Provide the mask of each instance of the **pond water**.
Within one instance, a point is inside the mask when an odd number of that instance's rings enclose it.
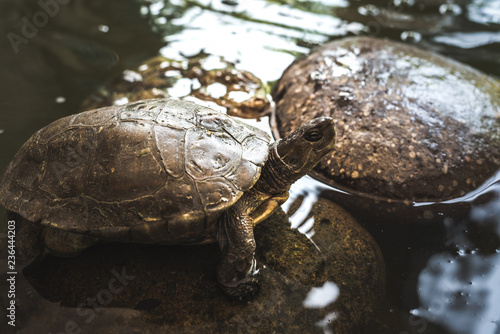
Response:
[[[305,1],[293,0],[202,1],[110,0],[105,2],[90,0],[25,1],[4,0],[0,5],[0,31],[2,36],[0,58],[0,171],[4,169],[22,144],[38,129],[56,119],[80,111],[81,102],[125,70],[135,68],[147,59],[160,55],[181,62],[200,53],[221,57],[239,70],[248,71],[264,82],[267,92],[295,58],[328,41],[347,36],[368,35],[410,43],[468,64],[492,76],[500,77],[500,0],[393,0],[351,1],[345,0]],[[375,323],[367,329],[367,333],[459,333],[500,334],[500,182],[494,180],[473,195],[460,199],[472,207],[461,217],[443,217],[436,224],[406,226],[389,224],[351,212],[372,235],[382,250],[387,270],[387,292],[380,301]],[[30,322],[31,313],[52,332],[79,332],[64,319],[80,318],[73,305],[48,298],[19,274],[18,289],[24,289],[22,303],[34,303],[17,320],[25,323],[16,328],[22,333],[37,333],[37,323]],[[292,187],[291,199],[303,196],[302,207],[291,215],[291,226],[298,228],[325,186],[309,178]],[[92,326],[114,333],[131,333],[142,332],[119,306],[106,311]],[[329,332],[327,328],[312,323],[311,332]],[[130,312],[154,308],[154,300]],[[260,332],[257,326],[243,328],[242,332]],[[2,289],[2,304],[7,308],[6,293]],[[3,320],[0,327],[16,333]],[[150,322],[161,327],[161,319],[155,318]],[[266,119],[253,123],[266,127]],[[312,228],[304,226],[301,231],[307,234]],[[38,285],[50,279],[45,277],[38,280]],[[3,274],[6,260],[1,258]],[[2,231],[7,227],[2,220]],[[177,327],[176,333],[185,331]]]

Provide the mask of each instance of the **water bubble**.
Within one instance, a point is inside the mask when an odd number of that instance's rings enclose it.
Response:
[[[166,18],[162,16],[163,17],[159,17],[154,20],[155,24],[159,25],[163,25],[167,23],[167,19]]]
[[[405,5],[410,7],[414,6],[415,2],[414,0],[393,0],[393,2],[394,6],[398,7],[402,5]]]
[[[446,4],[442,4],[439,8],[439,10],[440,14],[445,15],[449,15],[456,16],[461,14],[462,13],[462,9],[459,5],[455,4],[448,3]]]
[[[405,42],[416,43],[420,42],[422,38],[422,36],[419,32],[409,31],[405,31],[401,33],[401,40]]]
[[[105,25],[99,25],[98,28],[99,31],[105,33],[109,32],[109,26]]]
[[[129,102],[128,98],[126,97],[122,97],[118,99],[117,99],[112,103],[115,105],[123,105]]]
[[[145,16],[149,14],[149,9],[148,7],[143,5],[144,6],[141,6],[140,10],[140,14],[143,16]]]
[[[380,12],[378,8],[374,5],[368,4],[370,5],[360,6],[358,9],[358,13],[365,16],[375,16],[379,15]]]
[[[159,1],[154,3],[149,6],[149,10],[152,15],[159,15],[161,10],[163,9],[165,5],[164,3]]]
[[[56,103],[64,103],[66,101],[65,97],[61,96],[60,96],[56,98]]]

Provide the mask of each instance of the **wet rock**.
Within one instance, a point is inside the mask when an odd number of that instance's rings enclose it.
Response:
[[[357,22],[362,23],[365,27],[364,32],[374,36],[389,36],[394,39],[399,35],[402,40],[408,42],[418,42],[429,35],[439,33],[443,31],[451,31],[460,30],[463,25],[463,19],[460,15],[465,9],[465,5],[468,1],[455,1],[451,2],[444,0],[403,0],[381,1],[361,1],[354,3],[347,7],[339,7],[334,9],[334,13],[338,17],[351,22]]]
[[[285,72],[275,88],[276,113],[279,135],[284,136],[300,125],[317,116],[326,115],[335,118],[340,140],[335,151],[321,161],[312,174],[319,179],[341,189],[358,194],[366,194],[386,202],[436,201],[459,197],[476,188],[495,174],[500,165],[500,85],[498,81],[462,64],[411,46],[379,39],[359,37],[344,39],[327,44],[293,63]]]
[[[288,217],[282,210],[255,228],[255,234],[258,247],[256,256],[262,274],[261,291],[252,302],[230,302],[216,286],[215,269],[220,257],[217,245],[182,246],[168,247],[111,244],[92,247],[76,258],[63,259],[47,256],[27,277],[36,290],[36,296],[27,296],[20,289],[20,319],[29,311],[31,321],[18,324],[23,332],[38,331],[63,332],[68,324],[85,332],[107,332],[120,327],[124,332],[177,333],[294,333],[298,332],[321,333],[328,329],[338,333],[362,333],[374,318],[385,284],[384,263],[377,245],[368,233],[346,212],[329,201],[320,199],[312,208],[309,217],[314,217],[314,244],[303,234],[289,228]],[[20,275],[20,287],[23,291],[30,288],[25,282],[25,275]]]
[[[88,110],[115,104],[123,104],[134,101],[153,98],[176,97],[180,98],[188,96],[195,97],[201,100],[211,101],[222,107],[227,108],[228,114],[245,118],[258,118],[266,115],[269,109],[269,103],[264,85],[260,80],[248,71],[237,70],[234,65],[219,57],[204,54],[200,54],[185,61],[177,61],[158,56],[147,61],[135,70],[126,70],[112,84],[87,98],[82,105],[82,110]]]

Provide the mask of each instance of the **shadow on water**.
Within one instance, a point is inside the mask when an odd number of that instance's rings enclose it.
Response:
[[[258,257],[264,279],[261,293],[256,301],[246,304],[231,303],[217,289],[214,276],[219,256],[216,245],[185,247],[156,247],[116,244],[95,246],[76,258],[62,259],[49,256],[41,260],[40,266],[16,275],[17,325],[20,333],[28,333],[122,332],[126,333],[161,332],[167,328],[174,332],[260,332],[264,328],[286,333],[305,328],[328,334],[337,318],[357,322],[371,333],[468,333],[495,334],[499,332],[500,232],[500,190],[497,181],[477,194],[457,200],[460,212],[446,210],[451,203],[421,203],[402,210],[395,223],[366,211],[350,212],[372,236],[366,235],[358,225],[330,217],[344,217],[340,210],[326,217],[320,212],[334,212],[321,201],[335,199],[332,190],[307,177],[292,188],[291,199],[283,208],[290,218],[291,229],[281,229],[289,223],[282,211],[272,221],[257,228]],[[248,71],[264,82],[268,90],[296,57],[327,41],[345,36],[367,34],[412,43],[469,64],[493,76],[500,76],[499,52],[500,8],[497,1],[429,1],[425,0],[363,1],[332,0],[328,1],[115,1],[56,0],[43,2],[57,5],[43,9],[38,1],[12,1],[0,3],[0,35],[11,37],[1,39],[0,126],[0,170],[4,169],[22,144],[30,135],[53,120],[77,112],[84,99],[127,69],[133,69],[147,59],[158,55],[181,62],[201,53],[223,57],[237,69]],[[434,223],[406,225],[404,215],[425,215],[425,205],[437,206]],[[1,257],[2,308],[7,309],[9,284],[6,259]],[[313,287],[328,298],[324,304],[313,299]],[[382,299],[384,277],[379,276],[386,262],[386,297]],[[372,238],[378,243],[384,258],[380,260],[379,251]],[[367,315],[376,306],[380,307],[377,314]],[[344,292],[355,304],[344,301]],[[12,331],[2,319],[1,327]]]

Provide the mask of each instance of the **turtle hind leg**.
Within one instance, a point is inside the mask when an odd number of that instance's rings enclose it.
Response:
[[[254,256],[256,246],[253,231],[254,226],[253,221],[248,215],[244,214],[233,206],[226,211],[221,217],[218,223],[217,239],[222,253],[222,259],[217,271],[218,282],[223,291],[232,299],[245,300],[253,298],[258,292],[260,288],[258,278],[258,272]]]
[[[97,242],[98,238],[66,231],[65,231],[48,226],[44,228],[43,240],[46,250],[51,254],[60,257],[73,257],[79,255],[84,250]]]

